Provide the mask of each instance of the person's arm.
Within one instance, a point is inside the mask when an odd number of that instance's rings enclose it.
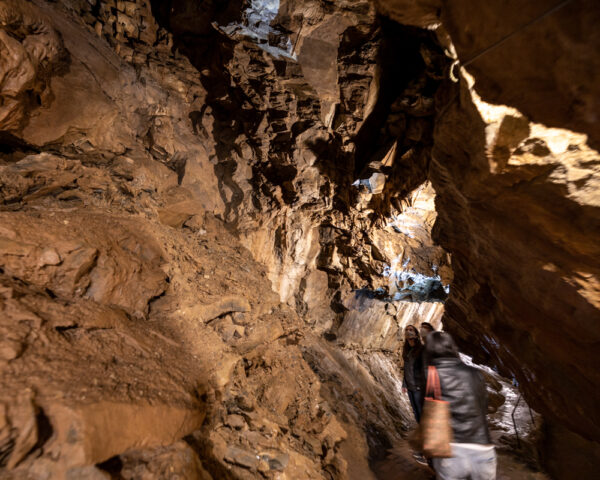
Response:
[[[402,368],[403,372],[402,391],[403,393],[407,393],[406,376],[406,372],[405,370],[406,366],[403,362],[403,366]]]
[[[481,372],[477,370],[477,375],[479,380],[480,386],[480,395],[479,393],[481,411],[483,416],[486,417],[488,412],[488,396],[486,383],[485,378]]]

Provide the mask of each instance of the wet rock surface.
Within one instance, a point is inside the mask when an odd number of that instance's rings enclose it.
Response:
[[[472,54],[461,29],[469,2],[340,1],[295,0],[237,2],[70,0],[0,1],[0,460],[1,478],[362,478],[428,478],[412,460],[404,438],[413,424],[407,397],[401,393],[403,328],[424,321],[449,329],[475,358],[518,380],[529,403],[546,417],[544,428],[522,398],[516,410],[520,444],[509,421],[519,393],[494,371],[486,370],[494,438],[501,451],[501,478],[540,478],[539,460],[550,466],[558,479],[572,471],[591,471],[597,449],[595,408],[597,312],[597,153],[593,148],[593,85],[582,82],[581,104],[568,122],[561,109],[548,113],[539,97],[574,79],[556,74],[538,95],[516,100],[509,92],[530,90],[520,77],[496,71],[500,62],[489,59],[466,70],[456,64]],[[544,27],[560,36],[559,65],[576,38],[554,20]],[[496,31],[476,22],[473,45],[487,44]],[[576,448],[592,453],[570,468],[566,457]],[[525,62],[535,51],[533,44],[512,60]],[[595,59],[579,48],[580,54],[594,73]],[[555,129],[535,122],[577,130],[590,135]],[[557,103],[573,97],[571,85]],[[487,19],[494,7],[484,6],[481,15]],[[527,77],[530,68],[513,67]],[[509,102],[514,108],[485,102]]]

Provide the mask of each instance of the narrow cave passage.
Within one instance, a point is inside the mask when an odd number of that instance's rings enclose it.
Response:
[[[498,456],[497,479],[592,478],[600,464],[599,363],[599,155],[597,150],[598,9],[587,0],[549,5],[539,3],[418,0],[224,0],[5,0],[0,3],[0,227],[0,478],[138,480],[173,478],[212,480],[287,479],[360,480],[433,478],[407,440],[416,425],[412,399],[403,390],[403,381],[416,383],[415,360],[402,355],[423,322],[453,335],[461,351],[454,364],[474,367],[488,398],[487,424]]]
[[[402,390],[404,369],[401,354],[405,344],[407,327],[413,325],[418,329],[423,322],[428,323],[436,330],[443,330],[444,303],[451,291],[452,267],[449,255],[433,242],[431,234],[436,219],[434,190],[428,181],[410,193],[403,203],[403,209],[386,220],[382,229],[377,231],[372,246],[375,258],[384,263],[378,280],[373,287],[354,290],[344,304],[346,308],[342,322],[326,334],[329,341],[344,352],[345,360],[350,362],[350,367],[338,364],[339,371],[346,368],[362,370],[360,389],[362,402],[376,405],[389,416],[383,416],[369,424],[366,432],[370,465],[377,478],[429,478],[427,467],[419,466],[413,457],[414,450],[406,442],[405,431],[414,427],[415,421],[407,395]],[[470,356],[461,353],[461,359],[465,364],[476,367],[485,377],[488,403],[488,420],[495,445],[500,445],[499,474],[517,477],[528,474],[537,461],[537,437],[541,423],[540,416],[529,408],[515,384],[500,375],[497,368],[474,364]],[[484,345],[472,345],[468,353],[485,356]],[[363,195],[369,198],[373,196],[369,188],[358,184]],[[316,368],[322,378],[328,378],[320,366]],[[392,429],[381,426],[395,420],[395,425]]]

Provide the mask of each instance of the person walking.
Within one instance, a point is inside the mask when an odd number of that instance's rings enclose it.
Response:
[[[425,357],[428,363],[437,369],[441,388],[442,400],[449,402],[453,440],[451,446],[453,458],[432,458],[437,480],[455,480],[460,479],[483,480],[495,480],[497,459],[495,449],[492,443],[487,423],[487,393],[484,379],[480,371],[463,363],[459,358],[458,349],[450,334],[436,331],[428,335],[425,350]]]
[[[427,322],[423,322],[420,324],[420,328],[419,330],[420,334],[423,344],[425,344],[426,343],[426,339],[429,334],[435,330],[431,324],[431,323]]]
[[[403,378],[402,391],[408,395],[415,418],[418,424],[420,422],[423,405],[423,387],[424,383],[423,364],[423,346],[419,336],[419,332],[415,326],[410,325],[405,328],[405,339],[402,352],[402,356],[404,364],[404,374]]]

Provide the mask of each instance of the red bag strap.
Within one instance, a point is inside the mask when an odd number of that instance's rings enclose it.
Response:
[[[433,398],[437,400],[441,400],[442,399],[440,382],[439,375],[435,366],[428,366],[428,374],[426,388],[426,397],[431,397],[430,392],[433,393]]]

